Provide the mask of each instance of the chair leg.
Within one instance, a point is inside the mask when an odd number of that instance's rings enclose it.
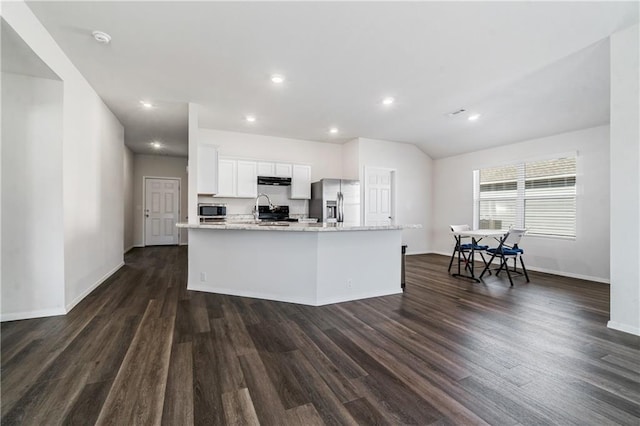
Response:
[[[496,276],[499,276],[499,274],[503,269],[505,265],[505,259],[501,256],[500,255],[501,262],[500,266],[496,272]]]
[[[448,272],[450,272],[452,266],[456,253],[458,250],[457,245],[454,249],[453,253],[452,253],[448,269]]]
[[[463,259],[464,259],[465,268],[470,274],[471,272],[471,255],[467,256],[464,251],[461,251]]]
[[[479,253],[485,266],[485,268],[488,264],[485,257],[484,256],[482,252]],[[490,270],[488,270],[490,276],[492,274]]]
[[[526,278],[526,281],[529,282],[530,282],[527,271],[524,264],[522,256],[520,256],[520,261],[522,269]]]
[[[513,286],[513,283],[510,271],[509,270],[507,262],[507,258],[503,258],[505,269],[507,273],[510,283],[511,286]]]

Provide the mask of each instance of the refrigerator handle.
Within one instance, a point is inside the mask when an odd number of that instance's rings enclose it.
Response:
[[[337,214],[337,220],[338,222],[342,222],[344,221],[344,217],[343,202],[344,204],[343,196],[342,192],[338,192],[337,197],[337,207],[338,211]]]

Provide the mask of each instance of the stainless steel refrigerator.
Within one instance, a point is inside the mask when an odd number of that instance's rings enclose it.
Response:
[[[323,222],[347,222],[351,224],[360,224],[361,211],[360,208],[360,182],[356,180],[328,179],[323,179],[311,184],[311,199],[309,205],[309,216]]]

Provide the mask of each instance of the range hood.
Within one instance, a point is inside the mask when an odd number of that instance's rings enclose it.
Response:
[[[285,177],[260,176],[258,176],[257,179],[259,185],[263,185],[286,186],[291,186],[291,178]]]

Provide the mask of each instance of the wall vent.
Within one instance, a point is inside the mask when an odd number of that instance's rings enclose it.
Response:
[[[466,110],[464,108],[460,108],[459,110],[454,111],[447,114],[449,116],[455,116],[459,114],[464,113]]]

